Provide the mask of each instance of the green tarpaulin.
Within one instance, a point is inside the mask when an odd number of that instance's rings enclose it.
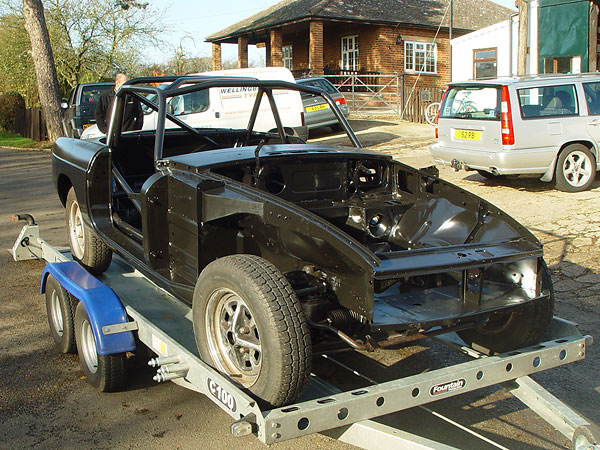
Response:
[[[538,43],[540,68],[544,67],[544,58],[552,58],[581,56],[582,71],[588,71],[589,19],[589,1],[578,1],[542,0],[538,12]]]

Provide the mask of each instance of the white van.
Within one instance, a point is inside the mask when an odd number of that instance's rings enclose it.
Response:
[[[553,182],[557,189],[570,192],[582,191],[590,188],[600,167],[600,73],[592,74],[529,76],[506,79],[457,82],[450,83],[442,101],[436,129],[437,142],[430,147],[432,156],[437,163],[449,165],[455,169],[476,170],[483,176],[489,178],[523,174],[538,175],[542,181]]]
[[[224,87],[198,91],[174,97],[168,100],[168,106],[174,115],[191,126],[197,128],[246,128],[248,124],[251,113],[258,91],[257,87]],[[273,94],[282,123],[286,127],[292,128],[301,139],[306,140],[308,135],[308,130],[305,123],[302,100],[299,91],[275,90]],[[288,69],[281,67],[268,67],[264,68],[235,69],[198,73],[188,76],[223,76],[256,78],[262,80],[281,80],[294,83],[295,79]],[[253,130],[265,132],[275,130],[276,126],[269,103],[266,96],[262,101]],[[157,113],[149,108],[145,108],[144,120],[142,129],[156,129]],[[89,139],[98,137],[103,135],[95,125],[86,129],[82,135],[82,139]],[[166,128],[172,128],[178,127],[173,122],[167,121]]]

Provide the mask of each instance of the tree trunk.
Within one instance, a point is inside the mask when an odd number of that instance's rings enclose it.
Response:
[[[48,131],[49,138],[52,142],[63,135],[62,126],[63,113],[60,104],[61,100],[56,71],[47,28],[44,15],[44,10],[41,0],[23,0],[23,6],[25,22],[25,28],[29,35],[31,43],[32,53],[31,53],[36,75],[39,96]]]

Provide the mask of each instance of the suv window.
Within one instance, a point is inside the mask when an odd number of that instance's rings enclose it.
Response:
[[[97,103],[99,100],[102,93],[113,87],[109,85],[103,86],[84,86],[82,90],[81,99],[81,104],[90,103]]]
[[[588,110],[588,114],[592,115],[596,115],[600,114],[600,82],[594,82],[592,83],[584,83],[583,86]]]
[[[574,85],[561,85],[557,86],[548,86],[520,89],[517,91],[521,110],[521,115],[523,119],[578,115],[577,99]]]
[[[500,120],[500,91],[497,87],[489,86],[452,86],[449,90],[444,101],[440,115],[440,117],[449,118],[486,120]]]

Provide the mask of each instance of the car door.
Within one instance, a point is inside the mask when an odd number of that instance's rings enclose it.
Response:
[[[594,81],[592,82],[582,83],[583,94],[585,99],[585,105],[587,112],[586,122],[587,130],[597,149],[600,142],[600,81]]]

